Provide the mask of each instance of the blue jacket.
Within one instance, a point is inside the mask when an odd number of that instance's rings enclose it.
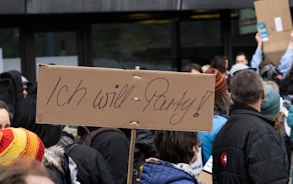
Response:
[[[290,69],[293,62],[293,50],[289,49],[288,48],[282,56],[280,60],[280,62],[278,66],[278,70],[282,73],[283,80],[285,78],[287,74]],[[251,62],[251,66],[252,68],[256,68],[258,71],[259,64],[262,62],[263,58],[262,54],[263,54],[262,50],[258,48],[257,48],[252,58]]]
[[[220,115],[214,115],[213,119],[212,130],[211,132],[198,132],[198,135],[202,145],[202,153],[203,165],[204,165],[212,154],[212,151],[213,143],[215,139],[217,134],[226,122],[227,121],[227,117]]]
[[[250,64],[251,68],[255,68],[257,71],[259,68],[259,64],[262,62],[263,58],[263,53],[261,49],[257,48],[255,51],[255,52],[252,57],[251,63]]]
[[[142,174],[140,180],[140,184],[196,184],[198,183],[195,177],[184,171],[174,167],[172,163],[167,162],[163,161],[160,160],[159,163],[146,162],[144,165]]]

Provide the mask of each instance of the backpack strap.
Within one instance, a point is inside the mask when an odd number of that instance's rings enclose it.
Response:
[[[65,147],[65,152],[68,156],[69,154],[72,150],[72,149],[78,145],[77,143],[72,143],[74,144],[71,144]]]

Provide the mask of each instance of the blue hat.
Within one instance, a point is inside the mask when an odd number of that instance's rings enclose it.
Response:
[[[261,104],[261,114],[265,115],[263,116],[273,117],[277,115],[280,111],[280,96],[278,92],[271,88],[266,88],[265,91],[265,97]]]

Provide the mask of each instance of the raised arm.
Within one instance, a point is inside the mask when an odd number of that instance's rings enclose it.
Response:
[[[293,29],[290,34],[289,43],[287,48],[285,52],[282,56],[280,60],[280,62],[278,66],[278,70],[282,73],[283,80],[285,78],[287,74],[291,67],[293,60]]]
[[[258,33],[256,33],[255,38],[257,42],[257,47],[254,54],[253,55],[250,66],[253,68],[256,68],[258,71],[259,64],[262,62],[263,58],[262,43],[261,35],[258,31]]]

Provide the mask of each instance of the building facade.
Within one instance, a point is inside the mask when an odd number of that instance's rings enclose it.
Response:
[[[254,37],[256,30],[255,25],[256,21],[253,2],[249,0],[236,1],[228,0],[217,1],[213,0],[200,1],[196,0],[61,0],[22,0],[16,1],[0,0],[0,44],[2,59],[0,66],[1,71],[14,69],[19,70],[32,82],[37,81],[38,69],[38,64],[51,64],[81,66],[125,68],[133,68],[138,65],[142,68],[154,70],[164,70],[181,71],[182,66],[190,62],[195,62],[202,65],[208,64],[215,55],[226,55],[229,59],[229,64],[233,65],[235,56],[239,52],[245,52],[250,59],[256,47],[256,42]],[[291,6],[293,0],[289,0]]]

